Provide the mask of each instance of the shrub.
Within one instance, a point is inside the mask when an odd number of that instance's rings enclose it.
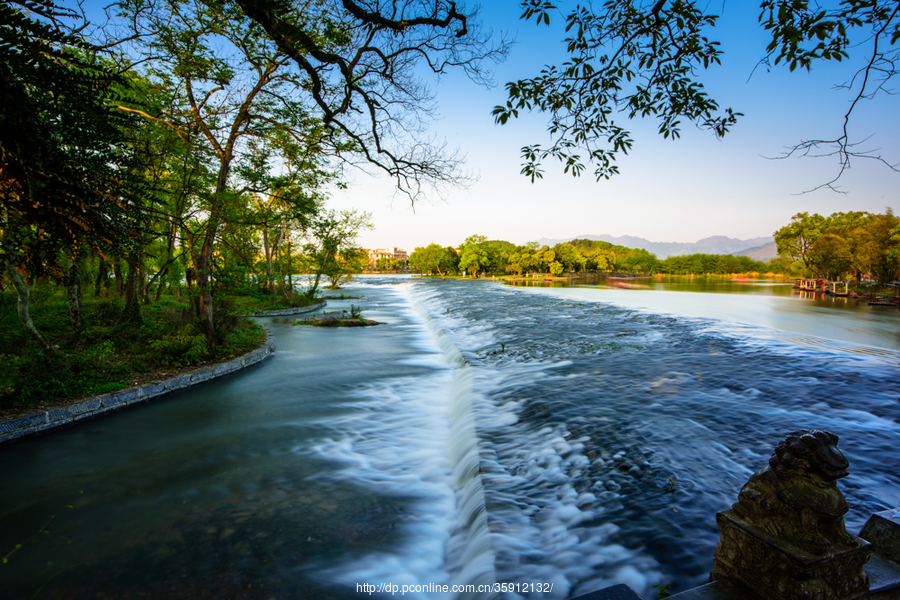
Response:
[[[150,351],[145,355],[147,359],[159,365],[164,366],[180,367],[192,364],[206,357],[207,353],[206,338],[202,333],[197,334],[192,327],[185,327],[173,335],[164,335],[159,339],[150,342]]]

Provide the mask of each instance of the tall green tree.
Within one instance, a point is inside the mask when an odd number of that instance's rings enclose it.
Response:
[[[195,226],[183,228],[197,286],[196,309],[211,355],[215,354],[217,339],[215,328],[213,292],[215,248],[218,234],[234,202],[242,196],[229,191],[236,159],[249,139],[258,138],[275,147],[287,148],[280,158],[290,159],[295,146],[312,146],[320,150],[325,139],[317,120],[310,117],[297,93],[308,81],[291,66],[291,60],[235,4],[210,0],[125,0],[121,6],[140,43],[132,49],[151,77],[178,91],[177,113],[148,116],[166,121],[177,130],[197,133],[190,138],[214,158],[215,185],[206,195]],[[343,143],[332,137],[332,147]]]
[[[361,269],[362,265],[350,260],[359,255],[359,250],[356,244],[356,239],[361,230],[373,228],[370,214],[353,210],[336,211],[332,210],[321,210],[311,222],[305,233],[306,242],[304,250],[309,260],[309,269],[312,275],[312,279],[307,287],[306,294],[310,299],[314,298],[318,290],[322,277],[329,278],[334,286],[340,282],[341,278]]]
[[[49,0],[0,3],[0,126],[0,255],[8,278],[18,292],[18,314],[28,333],[45,348],[49,346],[35,327],[30,315],[28,277],[48,275],[72,288],[79,280],[78,269],[90,250],[107,255],[125,253],[145,223],[138,166],[129,148],[129,136],[137,126],[134,117],[111,108],[110,103],[129,91],[129,82],[95,58],[101,50],[69,27],[79,21],[78,14]],[[80,321],[77,288],[71,294],[73,325]]]
[[[469,272],[472,278],[477,278],[480,272],[484,270],[491,262],[490,250],[488,241],[485,236],[476,234],[466,238],[460,248],[459,268]]]
[[[815,242],[821,235],[826,223],[825,218],[815,213],[811,215],[803,211],[793,216],[791,222],[775,232],[774,236],[778,253],[791,259],[803,261],[807,268],[813,270],[812,249]]]
[[[900,246],[897,242],[894,232],[900,224],[900,220],[889,207],[884,214],[875,215],[869,224],[868,229],[872,237],[872,243],[869,247],[872,274],[876,282],[883,285],[891,282],[897,279],[900,268]]]
[[[433,243],[423,248],[416,248],[414,252],[410,255],[409,262],[413,268],[423,273],[438,274],[443,281],[449,273],[456,269],[457,263],[456,257],[451,253],[452,249],[443,247],[435,243]]]

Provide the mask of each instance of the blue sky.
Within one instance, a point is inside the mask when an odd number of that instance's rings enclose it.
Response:
[[[711,235],[747,238],[769,235],[800,211],[827,213],[851,210],[883,211],[886,206],[899,208],[900,175],[875,162],[858,160],[839,182],[847,195],[824,190],[800,194],[832,178],[837,169],[834,158],[769,160],[800,139],[834,137],[851,97],[832,88],[853,74],[853,64],[817,65],[811,73],[789,72],[784,68],[752,70],[764,53],[767,38],[756,22],[758,9],[748,2],[728,2],[714,37],[723,43],[723,64],[704,77],[709,93],[722,105],[746,114],[722,141],[687,124],[679,141],[664,140],[656,134],[655,121],[629,122],[635,142],[633,152],[619,161],[621,175],[597,183],[591,175],[575,179],[548,162],[544,179],[534,183],[519,174],[521,145],[548,141],[545,115],[528,115],[504,126],[495,125],[489,111],[506,98],[503,83],[537,74],[544,64],[564,61],[560,16],[552,29],[519,21],[519,2],[506,0],[482,8],[482,20],[497,33],[505,30],[518,40],[506,62],[495,68],[495,89],[486,90],[459,76],[450,76],[435,86],[439,120],[432,124],[433,135],[467,155],[467,169],[480,177],[470,188],[429,195],[412,209],[407,199],[394,195],[389,181],[360,173],[353,174],[349,190],[335,192],[329,205],[334,208],[356,208],[372,212],[376,229],[359,236],[364,247],[400,246],[408,250],[434,242],[455,246],[472,233],[519,243],[544,237],[569,238],[582,234],[636,235],[656,241],[692,242]],[[858,140],[871,135],[868,145],[895,162],[900,162],[900,112],[895,99],[886,96],[858,107],[851,129]]]

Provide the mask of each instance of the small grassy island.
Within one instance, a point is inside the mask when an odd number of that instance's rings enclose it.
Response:
[[[335,311],[331,312],[323,312],[323,316],[318,318],[314,317],[304,319],[294,320],[293,325],[298,325],[318,327],[362,327],[380,325],[384,323],[364,318],[359,307],[351,304],[350,312],[343,310],[339,312]]]
[[[371,320],[360,317],[356,318],[349,318],[323,317],[321,318],[314,318],[295,320],[292,324],[297,325],[320,327],[360,327],[380,325],[384,323]]]

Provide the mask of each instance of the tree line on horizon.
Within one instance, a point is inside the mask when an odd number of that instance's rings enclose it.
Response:
[[[651,272],[677,274],[698,273],[735,273],[768,272],[769,264],[744,256],[697,254],[674,256],[661,260],[645,249],[628,247],[597,240],[577,239],[549,246],[531,242],[521,246],[500,240],[488,240],[485,236],[476,235],[468,237],[457,249],[436,244],[416,249],[409,257],[410,266],[420,272],[443,276],[464,271],[474,278],[480,275],[512,275],[547,274],[558,276],[570,273],[597,272]]]
[[[900,268],[900,219],[888,208],[884,214],[861,212],[835,213],[828,217],[815,214],[801,213],[793,217],[791,222],[774,233],[779,256],[768,261],[759,261],[746,256],[698,253],[670,256],[661,260],[645,249],[636,249],[596,240],[576,239],[551,246],[532,242],[519,246],[503,240],[489,240],[483,235],[469,236],[457,249],[436,244],[416,248],[409,258],[410,267],[422,273],[442,276],[464,272],[475,279],[481,275],[510,275],[549,274],[555,276],[571,273],[596,272],[636,272],[680,275],[687,274],[776,274],[797,277],[815,276],[827,279],[839,279],[849,276],[859,282],[865,275],[881,285],[894,281]]]

